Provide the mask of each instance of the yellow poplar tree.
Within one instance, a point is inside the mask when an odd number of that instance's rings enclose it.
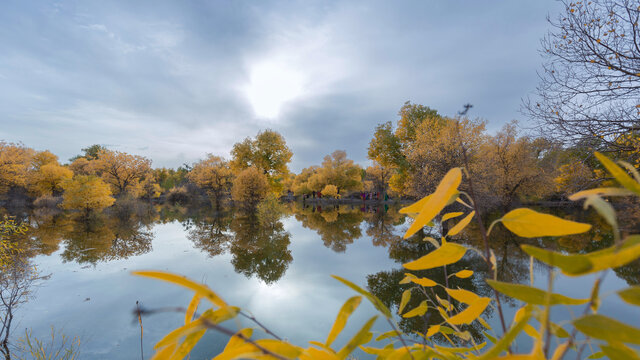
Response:
[[[34,153],[33,149],[27,148],[21,144],[9,143],[0,140],[0,193],[5,193],[13,187],[22,187],[27,185],[28,177],[28,173],[31,163],[31,158],[33,157]]]
[[[73,172],[67,168],[58,164],[57,162],[47,163],[41,166],[32,173],[30,187],[32,192],[39,196],[50,195],[62,191],[64,182],[70,180],[73,176]]]
[[[218,204],[221,198],[230,191],[232,185],[233,173],[228,162],[221,157],[209,154],[207,158],[195,164],[188,175],[188,179],[206,191],[213,200]]]
[[[232,195],[233,200],[240,203],[249,208],[255,208],[256,205],[265,198],[270,189],[268,180],[265,174],[255,167],[249,167],[239,173],[233,182]]]
[[[110,186],[101,179],[95,176],[78,175],[64,183],[64,188],[63,201],[61,205],[64,209],[71,209],[84,210],[86,214],[92,211],[100,211],[105,208],[111,206],[115,200],[112,196]]]
[[[151,174],[151,160],[141,156],[128,154],[123,152],[106,150],[100,150],[98,157],[94,162],[96,171],[101,175],[102,179],[112,187],[112,192],[117,195],[128,192],[137,197],[140,187],[140,182]]]

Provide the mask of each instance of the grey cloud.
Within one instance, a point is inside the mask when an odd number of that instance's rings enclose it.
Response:
[[[405,100],[427,105],[445,114],[455,114],[466,101],[475,104],[472,115],[486,118],[492,131],[518,115],[520,99],[535,87],[540,60],[537,54],[538,42],[547,29],[545,15],[559,11],[555,1],[518,2],[504,0],[497,2],[424,2],[354,1],[346,2],[270,1],[260,2],[80,1],[38,2],[6,1],[0,4],[0,139],[19,141],[38,149],[49,149],[65,159],[77,154],[81,148],[94,143],[118,143],[121,149],[153,158],[155,166],[175,166],[196,160],[209,152],[227,155],[233,143],[268,127],[283,132],[294,152],[293,170],[321,162],[322,157],[336,149],[346,149],[350,157],[363,164],[366,160],[366,147],[376,124],[397,119],[396,113]],[[304,94],[284,104],[279,117],[266,121],[256,116],[244,92],[252,64],[273,58],[284,61],[307,76]]]

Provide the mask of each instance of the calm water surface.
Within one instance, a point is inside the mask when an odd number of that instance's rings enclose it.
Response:
[[[355,293],[329,276],[336,274],[370,289],[392,308],[398,305],[404,286],[397,284],[404,276],[402,263],[418,258],[433,248],[422,236],[437,237],[439,229],[402,241],[401,236],[408,226],[394,207],[380,208],[353,206],[315,208],[291,203],[283,216],[262,216],[231,211],[216,212],[208,208],[128,204],[128,206],[85,223],[68,214],[40,210],[20,215],[30,223],[29,240],[34,248],[32,261],[46,277],[33,288],[33,297],[17,309],[13,326],[14,344],[27,327],[39,338],[47,338],[52,326],[68,335],[81,337],[81,359],[140,359],[140,329],[133,311],[138,300],[146,310],[187,306],[193,294],[174,285],[130,275],[133,270],[164,270],[184,275],[207,284],[229,303],[247,310],[276,333],[301,346],[312,340],[324,341],[342,303]],[[491,245],[498,258],[500,279],[511,282],[530,283],[529,260],[517,247],[523,242],[498,229]],[[167,310],[143,318],[145,359],[153,354],[153,345],[167,333],[184,322],[184,314]],[[568,251],[590,251],[610,245],[611,240],[605,229],[596,229],[587,235],[556,240],[536,239],[527,243]],[[448,274],[467,268],[477,272],[471,279],[450,279],[450,287],[461,287],[489,297],[491,292],[481,279],[488,276],[481,258],[469,251],[463,260],[448,269]],[[640,266],[637,262],[608,274],[601,291],[607,294],[640,281]],[[569,278],[558,276],[553,290],[572,297],[588,298],[595,277]],[[609,296],[600,312],[640,327],[640,311],[624,304],[614,294]],[[228,338],[210,330],[194,351],[191,359],[211,358],[223,348]],[[363,302],[335,344],[340,347],[376,311]],[[534,268],[534,284],[546,289],[548,269],[537,263]],[[415,318],[399,322],[404,331],[424,331],[424,320]],[[481,249],[475,231],[472,227],[456,241]],[[560,324],[574,316],[566,307],[554,307],[553,318]],[[446,278],[442,268],[417,273],[444,284]],[[507,300],[504,316],[509,320],[521,304]],[[235,320],[225,324],[230,330],[253,325],[248,320]],[[489,309],[487,314],[494,329],[500,327],[494,310]],[[387,332],[389,325],[378,319],[373,331]],[[437,311],[430,309],[426,316],[428,321],[439,322]],[[517,345],[527,351],[529,340],[522,336]],[[482,328],[476,325],[468,329],[480,339]],[[415,297],[407,308],[416,307],[422,299]]]

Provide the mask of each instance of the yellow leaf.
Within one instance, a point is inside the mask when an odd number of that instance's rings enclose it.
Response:
[[[617,292],[620,297],[626,302],[633,305],[640,306],[640,286],[634,286],[621,290]]]
[[[398,336],[398,334],[395,330],[391,330],[389,331],[388,331],[379,335],[375,340],[376,341],[380,341],[389,338],[393,337]]]
[[[196,312],[199,303],[202,297],[199,294],[195,294],[189,304],[187,309],[185,313],[185,324],[187,324],[192,321],[194,313]]]
[[[450,212],[452,213],[447,213],[442,216],[441,222],[445,222],[447,220],[460,216],[464,214],[463,212]]]
[[[219,296],[206,286],[190,280],[185,277],[170,273],[158,271],[133,271],[133,275],[141,276],[153,278],[165,281],[182,286],[191,290],[192,290],[201,296],[208,299],[214,304],[221,308],[228,306]]]
[[[404,273],[405,277],[398,283],[401,284],[406,284],[410,283],[412,279],[416,279],[417,277],[414,275],[410,273]]]
[[[392,316],[391,312],[382,301],[372,294],[351,282],[347,280],[335,275],[330,275],[335,279],[341,282],[348,287],[364,296],[373,304],[375,308],[379,311],[387,318],[391,318]]]
[[[600,345],[603,354],[607,356],[609,360],[639,360],[640,358],[638,354],[635,350],[628,347],[621,343],[617,342],[612,342],[607,345]]]
[[[344,359],[350,354],[359,346],[365,344],[370,341],[371,337],[371,333],[369,332],[374,323],[378,316],[373,316],[375,317],[370,318],[367,322],[337,354],[338,358]]]
[[[640,184],[630,177],[625,171],[612,161],[605,156],[599,153],[600,152],[595,152],[595,155],[602,164],[608,171],[622,186],[631,191],[635,193],[640,195]]]
[[[409,206],[401,208],[398,212],[402,214],[419,214],[422,209],[432,195],[427,195],[418,201]]]
[[[184,341],[183,341],[170,359],[173,360],[181,360],[185,358],[191,351],[206,332],[206,329],[196,332],[191,334],[186,337]]]
[[[411,281],[422,286],[427,287],[432,287],[437,285],[438,284],[434,281],[427,278],[412,278]]]
[[[421,302],[419,306],[413,309],[402,315],[405,318],[409,318],[417,316],[421,316],[425,314],[428,308],[426,300]]]
[[[473,275],[474,272],[470,270],[461,270],[454,274],[456,277],[464,279],[465,278],[467,278]]]
[[[560,360],[562,355],[564,354],[570,343],[566,342],[557,346],[557,347],[552,356],[551,360]]]
[[[456,235],[466,227],[470,222],[475,214],[475,211],[472,211],[472,212],[459,222],[452,228],[451,228],[447,234],[447,236],[452,236]]]
[[[619,342],[636,344],[640,344],[640,329],[631,326],[610,318],[597,314],[590,314],[573,321],[574,327],[586,335],[598,339],[613,342]]]
[[[477,360],[492,360],[498,357],[500,353],[507,349],[513,342],[518,335],[524,328],[527,324],[531,316],[532,307],[529,305],[525,306],[525,310],[522,318],[515,322],[513,326],[496,342],[494,346],[480,356]]]
[[[437,187],[435,192],[430,196],[424,204],[419,214],[404,235],[405,239],[416,233],[420,229],[432,220],[446,205],[453,196],[457,193],[457,189],[461,182],[462,173],[459,167],[452,169],[446,174]]]
[[[411,290],[405,290],[402,295],[401,301],[399,305],[398,312],[400,315],[409,301],[411,297]]]
[[[549,236],[561,236],[582,233],[590,230],[591,225],[562,219],[552,215],[540,213],[530,209],[524,208],[520,208],[511,211],[504,216],[501,220],[504,226],[512,232],[519,236],[527,238]]]
[[[616,268],[624,265],[640,257],[640,235],[631,235],[619,246],[613,246],[605,249],[582,255],[567,255],[527,245],[521,245],[523,251],[541,261],[553,266],[560,268],[565,275],[574,276],[582,275],[599,271],[609,268]]]
[[[238,347],[246,343],[247,342],[243,339],[248,339],[252,336],[253,330],[252,328],[246,328],[239,331],[231,337],[230,338],[224,350],[227,350]]]
[[[461,259],[467,251],[466,247],[453,243],[447,242],[439,248],[416,260],[402,265],[409,270],[422,270],[434,268],[454,263]]]
[[[608,196],[628,196],[634,194],[628,190],[620,188],[612,188],[599,188],[581,191],[571,195],[569,198],[570,200],[575,201],[585,198],[591,195]]]
[[[300,360],[338,360],[337,356],[327,350],[322,349],[318,349],[310,347],[310,348],[304,350],[304,351],[300,356]]]
[[[435,325],[430,327],[429,328],[427,332],[426,335],[427,338],[432,336],[440,331],[440,325]]]
[[[181,338],[206,328],[206,323],[212,323],[216,324],[235,317],[240,308],[228,306],[227,307],[215,310],[210,309],[204,312],[199,318],[172,331],[157,343],[154,348],[156,349],[178,342]]]
[[[490,330],[492,329],[490,325],[481,317],[479,317],[478,320],[485,328]]]
[[[175,352],[177,345],[177,343],[173,343],[163,348],[159,351],[156,352],[152,358],[152,360],[161,360],[170,359],[174,352]]]
[[[560,294],[550,293],[536,288],[521,284],[515,284],[491,280],[487,279],[486,282],[493,288],[501,293],[513,298],[535,305],[546,305],[548,295],[550,298],[550,305],[558,305],[562,304],[567,305],[580,305],[589,302],[589,299],[578,299],[570,298]]]
[[[283,341],[272,339],[263,339],[254,341],[256,345],[247,342],[239,346],[226,349],[221,353],[212,359],[217,360],[229,360],[241,358],[256,358],[265,355],[265,352],[256,346],[257,345],[284,358],[291,359],[295,358],[301,354],[302,350],[299,348]]]
[[[447,318],[447,322],[454,325],[469,324],[479,317],[489,304],[492,300],[490,298],[482,297],[472,303],[463,311],[448,319]]]
[[[451,297],[458,301],[466,304],[470,304],[474,302],[480,298],[479,296],[472,292],[467,290],[461,289],[448,289],[447,287],[446,291]]]
[[[326,346],[330,346],[343,329],[350,315],[354,312],[361,302],[362,298],[361,296],[355,296],[348,299],[344,304],[340,310],[338,315],[331,329],[326,341]]]
[[[424,240],[422,241],[427,241],[431,243],[435,248],[439,248],[440,247],[440,243],[438,243],[438,241],[431,237],[426,237],[422,239]]]

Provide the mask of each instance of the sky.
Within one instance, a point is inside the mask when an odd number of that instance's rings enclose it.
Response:
[[[93,143],[151,158],[155,167],[174,167],[206,157],[207,152],[228,157],[233,144],[268,128],[282,133],[294,154],[290,167],[295,171],[321,162],[323,157],[340,148],[361,165],[367,165],[367,147],[377,124],[398,119],[398,111],[405,101],[426,105],[445,115],[455,115],[466,102],[474,105],[469,115],[486,120],[489,132],[496,132],[504,123],[517,119],[525,128],[528,120],[520,111],[521,99],[534,92],[542,62],[539,52],[540,40],[549,28],[547,16],[556,17],[562,4],[553,1],[330,1],[37,1],[7,0],[0,2],[0,140],[24,143],[27,147],[55,152],[63,162]]]

